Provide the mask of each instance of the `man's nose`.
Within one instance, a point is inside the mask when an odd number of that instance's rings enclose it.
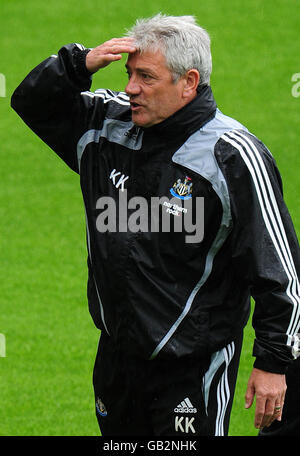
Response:
[[[125,88],[125,92],[130,96],[138,95],[140,92],[140,86],[135,78],[131,76]]]

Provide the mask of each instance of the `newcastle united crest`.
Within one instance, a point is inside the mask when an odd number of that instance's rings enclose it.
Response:
[[[102,416],[107,416],[107,411],[103,403],[100,398],[97,398],[96,403],[96,409],[98,413]]]
[[[183,183],[181,179],[177,179],[173,186],[170,190],[170,193],[174,196],[182,200],[186,200],[191,198],[192,196],[192,185],[193,187],[192,181],[190,177],[186,176]]]

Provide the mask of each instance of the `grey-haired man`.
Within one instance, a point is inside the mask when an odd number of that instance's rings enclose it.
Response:
[[[253,322],[256,333],[253,353],[256,358],[246,393],[246,407],[250,407],[256,395],[255,427],[261,428],[280,418],[286,390],[285,375],[286,368],[299,351],[299,286],[297,272],[299,265],[299,245],[283,199],[280,176],[273,158],[267,148],[241,124],[221,113],[215,103],[209,83],[211,60],[209,35],[190,17],[157,16],[138,21],[126,37],[112,39],[93,49],[74,44],[66,46],[32,71],[16,90],[11,104],[24,120],[75,172],[79,173],[86,214],[89,277],[88,298],[90,311],[101,336],[94,372],[94,382],[97,418],[103,435],[227,435],[244,327],[249,316],[251,294],[256,302]],[[102,89],[90,93],[91,74],[122,58],[123,53],[128,54],[126,65],[128,77],[125,93]],[[201,239],[187,237],[189,225],[204,227]],[[152,209],[157,201],[161,212],[157,219],[152,217]],[[172,220],[165,230],[162,221],[167,212]],[[204,201],[204,215],[196,210],[198,200]],[[103,223],[112,217],[114,223]],[[147,222],[139,226],[140,218]]]

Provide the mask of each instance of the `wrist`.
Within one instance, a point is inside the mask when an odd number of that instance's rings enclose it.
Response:
[[[76,74],[80,79],[84,78],[90,78],[92,74],[92,72],[88,70],[87,66],[86,65],[86,57],[88,53],[89,53],[91,49],[87,48],[83,48],[83,46],[82,45],[82,49],[75,47],[73,51],[74,66]]]

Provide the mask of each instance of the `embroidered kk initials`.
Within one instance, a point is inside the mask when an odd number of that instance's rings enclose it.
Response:
[[[121,191],[124,191],[124,185],[125,181],[130,177],[123,174],[121,176],[121,172],[117,172],[115,168],[111,171],[110,178],[117,189],[119,186]],[[117,180],[116,182],[116,178],[118,178]]]

